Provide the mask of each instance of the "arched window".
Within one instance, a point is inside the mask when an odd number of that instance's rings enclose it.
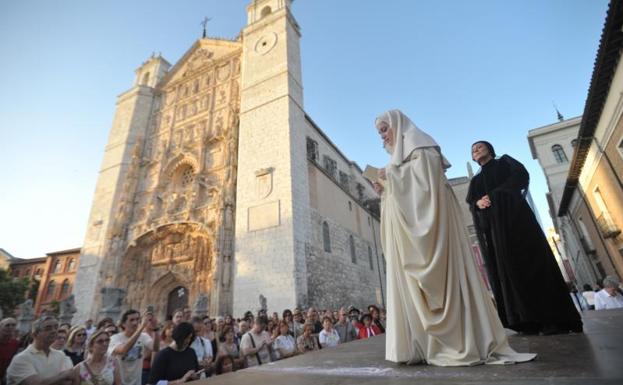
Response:
[[[62,271],[62,264],[60,260],[57,260],[54,265],[53,272],[54,273],[58,273]]]
[[[71,258],[67,266],[67,271],[73,271],[75,268],[75,259]]]
[[[49,282],[46,293],[46,299],[52,299],[54,296],[56,289],[56,284],[54,280],[53,280]]]
[[[65,279],[62,284],[61,289],[61,297],[63,298],[69,293],[70,289],[70,283],[68,279]]]
[[[267,6],[263,8],[261,12],[261,17],[263,18],[269,15],[272,11],[270,7],[268,6]]]
[[[372,270],[374,270],[373,263],[373,257],[372,250],[370,246],[368,246],[369,263],[371,271]]]
[[[30,277],[30,269],[26,269],[25,272],[24,276],[28,278]]]
[[[356,263],[357,262],[355,244],[354,239],[352,235],[349,236],[350,249],[351,255],[351,259],[352,263]]]
[[[331,244],[329,227],[326,221],[322,223],[322,227],[324,252],[331,252]]]
[[[556,144],[552,146],[552,151],[554,155],[554,157],[557,163],[563,163],[568,162],[568,159],[561,145],[557,144]]]
[[[142,81],[141,85],[147,85],[149,81],[149,79],[150,73],[148,72],[146,73],[145,73],[142,79]]]

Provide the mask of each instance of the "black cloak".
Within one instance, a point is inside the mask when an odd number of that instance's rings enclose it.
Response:
[[[503,155],[500,159],[492,159],[483,166],[480,172],[473,177],[470,183],[467,199],[473,218],[490,283],[497,305],[498,313],[504,326],[518,331],[530,333],[542,332],[546,334],[574,331],[581,332],[582,322],[578,313],[572,302],[570,295],[554,256],[532,210],[525,199],[525,195],[529,182],[529,174],[521,163],[507,155]],[[485,195],[489,195],[491,206],[481,210],[475,203]]]

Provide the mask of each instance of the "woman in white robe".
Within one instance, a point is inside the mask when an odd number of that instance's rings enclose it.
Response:
[[[442,154],[438,145],[430,136],[420,130],[400,110],[391,110],[377,118],[376,126],[391,157],[391,162],[379,175],[385,182],[374,186],[381,195],[381,240],[387,263],[387,302],[386,359],[394,362],[421,363],[442,366],[464,366],[521,362],[532,360],[536,355],[516,352],[509,346],[505,332],[473,259],[458,202],[445,176],[445,171],[450,165]]]

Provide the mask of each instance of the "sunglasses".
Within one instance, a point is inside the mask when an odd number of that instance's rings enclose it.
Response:
[[[97,339],[99,340],[95,340],[95,343],[103,345],[104,344],[108,344],[110,343],[110,339]]]
[[[84,333],[80,333],[76,334],[76,337],[84,337],[87,335]]]

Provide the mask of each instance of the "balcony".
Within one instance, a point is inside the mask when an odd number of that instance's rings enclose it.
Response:
[[[604,238],[614,238],[618,236],[621,232],[621,230],[613,220],[608,212],[602,212],[600,216],[596,219],[600,230]]]

